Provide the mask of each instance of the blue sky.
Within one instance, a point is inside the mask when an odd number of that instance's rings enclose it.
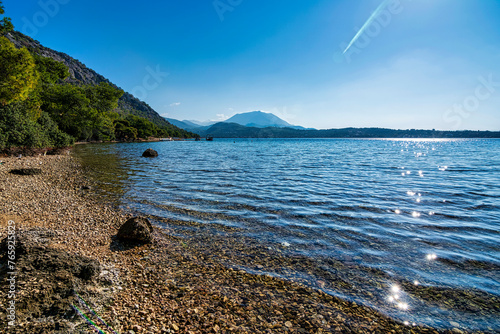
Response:
[[[368,127],[500,130],[500,0],[490,0],[215,0],[152,1],[104,0],[3,0],[6,14],[11,17],[16,29],[29,35],[48,47],[67,53],[108,78],[114,83],[145,101],[162,115],[182,120],[222,120],[238,113],[256,110],[271,112],[293,124],[317,128]],[[342,53],[360,29],[372,15],[371,21],[346,53]]]

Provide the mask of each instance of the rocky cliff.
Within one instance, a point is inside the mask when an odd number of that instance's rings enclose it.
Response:
[[[37,41],[17,31],[13,31],[6,36],[19,48],[25,47],[31,52],[45,57],[49,57],[57,61],[64,63],[69,69],[70,77],[65,80],[73,84],[88,84],[95,85],[104,82],[108,83],[113,86],[119,88],[103,76],[97,73],[93,70],[87,67],[79,61],[64,53],[53,50],[42,45]],[[146,103],[134,97],[132,94],[125,92],[123,96],[119,100],[117,112],[126,115],[131,114],[143,117],[148,119],[160,126],[165,126],[174,127],[162,117],[152,108]]]

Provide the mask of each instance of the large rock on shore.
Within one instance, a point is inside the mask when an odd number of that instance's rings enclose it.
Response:
[[[16,231],[15,246],[7,237],[0,241],[0,288],[2,292],[13,291],[17,293],[15,305],[17,330],[12,330],[12,333],[67,333],[74,332],[64,319],[68,319],[72,314],[71,305],[75,303],[74,293],[77,292],[84,296],[96,296],[96,286],[100,271],[100,264],[97,260],[69,253],[65,250],[50,247],[51,242],[54,232],[47,229],[40,228],[28,231]],[[40,330],[34,331],[20,327],[17,322],[34,324],[30,319],[45,319],[37,325]],[[6,315],[0,312],[0,332],[5,333]],[[7,262],[10,256],[16,257],[11,263]],[[7,301],[7,292],[3,300]],[[52,319],[52,325],[48,322]],[[47,328],[51,326],[52,330]]]
[[[121,227],[118,232],[117,237],[121,241],[137,243],[150,243],[152,240],[152,236],[153,228],[150,222],[146,218],[140,217],[134,217],[126,221]]]
[[[157,151],[154,150],[150,148],[147,149],[147,150],[143,152],[142,157],[158,157],[158,155]]]
[[[9,249],[14,252],[17,262],[17,266],[30,270],[45,271],[52,273],[56,271],[67,271],[70,276],[76,277],[87,281],[97,277],[100,271],[100,263],[96,260],[69,254],[64,251],[46,247],[47,242],[53,235],[50,230],[44,231],[34,231],[36,230],[22,233],[16,235],[14,249],[9,248],[10,243],[7,237],[0,241],[0,251],[4,256]]]

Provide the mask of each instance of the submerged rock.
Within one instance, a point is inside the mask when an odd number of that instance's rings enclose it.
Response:
[[[142,157],[158,157],[158,155],[157,151],[154,150],[150,148],[148,148],[142,155]]]
[[[139,217],[135,217],[126,221],[120,228],[117,235],[117,238],[122,241],[144,243],[150,243],[152,240],[152,236],[153,228],[150,222],[145,218]]]

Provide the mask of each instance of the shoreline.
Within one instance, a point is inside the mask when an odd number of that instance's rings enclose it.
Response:
[[[460,330],[444,331],[416,326],[405,326],[369,308],[328,295],[300,284],[265,275],[257,275],[225,267],[215,254],[209,257],[179,238],[168,235],[166,229],[155,228],[153,243],[133,248],[126,247],[114,239],[118,229],[131,215],[118,210],[98,197],[92,190],[93,183],[82,169],[78,160],[71,155],[1,158],[0,173],[0,236],[3,240],[8,234],[8,221],[16,223],[16,237],[24,243],[25,253],[18,255],[20,269],[15,281],[16,297],[16,324],[10,327],[3,310],[0,317],[0,330],[15,333],[37,332],[50,333],[85,333],[91,331],[83,319],[72,309],[71,304],[79,304],[75,292],[113,329],[120,333],[223,333],[321,333],[332,332],[357,333],[465,333]],[[31,176],[19,176],[8,173],[13,168],[40,168],[43,174]],[[90,278],[71,271],[76,266],[96,269],[88,271]],[[8,306],[8,295],[3,292],[0,307],[5,311]],[[2,267],[2,290],[7,292],[6,271]],[[100,327],[107,333],[113,331],[101,323]],[[54,265],[37,268],[41,263]],[[64,263],[74,264],[68,267]]]

